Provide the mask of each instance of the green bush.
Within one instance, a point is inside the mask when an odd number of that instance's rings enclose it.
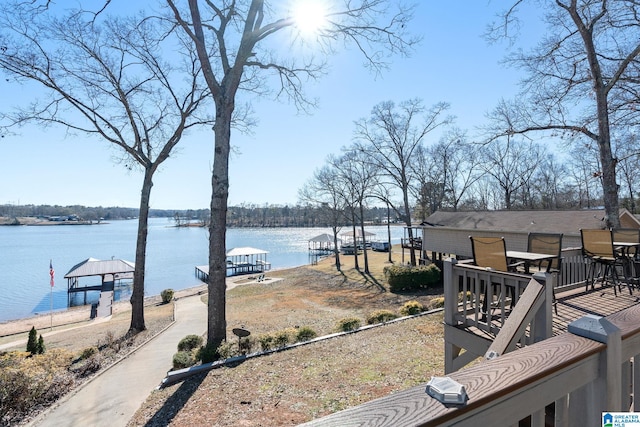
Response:
[[[348,317],[346,318],[340,319],[337,323],[336,329],[340,332],[345,332],[352,331],[358,329],[361,325],[361,320],[355,317]]]
[[[166,289],[162,291],[161,292],[161,298],[163,303],[166,304],[170,302],[173,298],[174,294],[174,290],[172,289]]]
[[[394,319],[398,317],[398,315],[392,311],[382,309],[384,310],[377,310],[369,314],[366,320],[367,324],[371,325],[372,324],[383,323]]]
[[[44,354],[46,350],[46,346],[45,346],[43,338],[41,334],[38,339],[37,346],[37,350],[38,354]]]
[[[290,329],[286,329],[284,330],[278,331],[273,334],[273,342],[276,348],[282,348],[286,346],[293,341],[292,334]]]
[[[258,342],[260,345],[262,351],[267,351],[271,350],[274,346],[274,339],[273,335],[269,334],[263,334],[258,337]]]
[[[186,368],[193,366],[195,363],[195,359],[191,351],[179,351],[173,355],[173,368],[174,370]]]
[[[296,333],[296,341],[299,342],[303,342],[311,340],[317,337],[317,332],[310,327],[306,326],[302,326],[304,327],[299,328]]]
[[[424,306],[420,302],[414,300],[406,302],[400,310],[401,315],[406,316],[418,314],[424,311],[425,310]]]
[[[28,339],[26,349],[27,353],[28,351],[32,355],[38,354],[38,337],[36,328],[33,325],[28,335]]]
[[[397,265],[389,266],[385,267],[383,271],[391,292],[409,291],[433,286],[440,282],[440,269],[434,264],[417,266]]]
[[[177,347],[178,351],[191,351],[200,347],[203,345],[203,338],[198,335],[192,334],[186,336],[179,342]]]
[[[217,351],[220,359],[227,359],[234,356],[238,355],[238,350],[237,346],[233,343],[226,341],[222,341],[222,343],[218,346]]]
[[[220,359],[220,354],[218,353],[218,349],[214,348],[208,345],[200,347],[196,354],[196,360],[205,363],[210,363]]]

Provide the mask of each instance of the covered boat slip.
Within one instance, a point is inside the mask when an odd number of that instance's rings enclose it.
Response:
[[[226,271],[226,276],[233,276],[243,274],[263,273],[271,269],[271,265],[267,260],[267,256],[268,252],[263,250],[249,247],[241,247],[232,249],[227,252]],[[209,265],[195,266],[195,274],[197,278],[206,283],[208,282],[209,270]]]
[[[68,282],[68,304],[71,305],[71,295],[80,292],[84,292],[84,304],[87,304],[87,292],[92,291],[100,291],[100,302],[97,307],[98,312],[94,314],[98,316],[102,315],[106,316],[111,314],[111,304],[113,301],[113,295],[116,284],[121,284],[124,280],[132,281],[135,268],[135,264],[131,262],[119,259],[105,260],[100,260],[93,258],[89,258],[73,266],[70,270],[64,277]],[[93,276],[100,276],[100,285],[89,285],[81,286],[79,279],[82,277],[90,277]]]

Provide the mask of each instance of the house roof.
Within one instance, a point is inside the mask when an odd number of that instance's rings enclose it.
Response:
[[[593,210],[565,211],[561,210],[547,211],[482,211],[460,212],[436,212],[431,215],[421,224],[425,227],[441,227],[472,230],[478,230],[536,232],[550,232],[570,234],[578,234],[580,229],[606,228],[605,209],[595,209]],[[625,212],[631,216],[626,210],[622,210],[621,215]]]
[[[135,271],[135,264],[131,262],[119,259],[105,260],[100,260],[93,258],[89,258],[72,267],[64,277],[65,278],[93,276],[102,276],[107,274],[130,273]]]

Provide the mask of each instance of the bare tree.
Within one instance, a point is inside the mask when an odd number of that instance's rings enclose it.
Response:
[[[428,134],[438,127],[451,121],[450,117],[442,117],[449,106],[445,103],[438,103],[428,110],[424,108],[421,100],[413,99],[401,103],[397,106],[391,101],[383,102],[373,107],[370,119],[361,119],[356,122],[355,138],[361,151],[367,154],[369,160],[383,175],[382,180],[392,184],[400,191],[402,202],[391,205],[407,226],[409,240],[413,242],[412,218],[410,192],[414,179],[411,165],[415,160],[416,152]],[[411,264],[416,265],[415,251],[411,249]],[[422,123],[414,123],[422,119]]]
[[[601,172],[598,156],[594,154],[597,150],[589,143],[577,145],[573,151],[568,163],[569,175],[572,179],[576,189],[578,206],[581,208],[593,208],[595,201],[602,201],[601,181],[600,183]]]
[[[635,196],[638,192],[638,183],[640,180],[640,149],[636,135],[627,133],[626,135],[621,135],[617,138],[618,142],[615,148],[615,154],[618,161],[617,167],[620,172],[621,181],[624,185],[621,185],[621,193],[626,195],[626,201],[623,202],[630,212],[635,214],[637,210],[636,205]]]
[[[536,47],[528,52],[519,51],[508,58],[507,62],[525,70],[529,75],[523,82],[524,106],[498,108],[493,117],[502,122],[501,136],[538,131],[557,131],[570,140],[579,134],[597,143],[601,167],[604,202],[608,226],[616,227],[620,226],[618,212],[618,187],[616,179],[616,160],[613,156],[611,138],[613,129],[638,122],[637,102],[638,98],[640,56],[640,4],[635,0],[547,0],[536,2],[545,12],[549,31]],[[502,20],[495,24],[489,33],[492,38],[507,36],[517,23],[517,13],[526,0],[516,0],[502,16]]]
[[[364,273],[369,274],[368,255],[366,242],[367,238],[364,226],[365,222],[365,217],[364,213],[367,202],[373,193],[379,182],[378,180],[379,176],[378,170],[374,164],[370,162],[366,153],[361,150],[358,147],[352,146],[345,149],[343,155],[336,160],[335,166],[339,173],[339,177],[345,183],[348,205],[352,212],[352,220],[353,234],[355,249],[356,268],[359,268],[357,261],[357,256],[358,252],[357,247],[358,240],[356,226],[360,226],[359,233],[362,238],[364,265]]]
[[[503,197],[503,206],[507,209],[514,207],[515,196],[518,191],[529,188],[532,177],[539,165],[541,157],[541,146],[531,143],[524,143],[516,141],[511,137],[506,137],[506,142],[496,140],[486,145],[481,152],[482,160],[482,166],[486,175],[491,177],[496,185],[501,189]],[[526,199],[520,198],[520,207],[526,203]]]
[[[271,7],[263,0],[238,1],[234,0],[166,0],[178,25],[189,37],[196,47],[205,79],[211,91],[215,106],[214,147],[209,255],[208,327],[207,340],[209,346],[215,347],[226,338],[226,258],[225,251],[226,215],[229,186],[228,177],[232,119],[236,106],[238,91],[243,89],[262,96],[270,86],[265,77],[275,75],[280,84],[277,93],[288,96],[300,107],[314,105],[302,92],[304,80],[317,78],[325,71],[324,53],[330,53],[341,43],[352,44],[365,57],[365,63],[375,71],[381,71],[386,67],[389,54],[406,54],[418,40],[407,37],[406,24],[411,18],[412,10],[401,7],[393,10],[386,0],[365,0],[345,1],[341,9],[337,6],[323,14],[325,20],[316,33],[318,43],[304,50],[280,48],[281,58],[277,53],[278,42],[283,42],[275,36],[291,29],[291,39],[303,43],[307,40],[299,33],[296,20],[292,12],[284,7]],[[181,7],[186,3],[188,12]]]
[[[6,43],[0,53],[0,69],[13,79],[35,83],[41,87],[42,97],[14,113],[5,113],[3,118],[8,127],[34,123],[44,126],[57,125],[66,128],[70,134],[80,134],[104,140],[120,148],[122,155],[121,160],[129,170],[138,167],[144,172],[140,201],[130,331],[144,331],[144,283],[149,204],[154,175],[189,128],[213,122],[206,117],[197,117],[196,110],[210,99],[207,87],[200,85],[199,65],[191,44],[170,36],[155,22],[141,16],[126,18],[105,17],[78,10],[63,15],[48,8],[34,10],[31,2],[3,3],[0,10],[1,34]],[[178,55],[173,63],[163,60],[165,49],[180,50],[185,55]]]
[[[334,244],[335,264],[337,271],[341,270],[340,254],[338,242],[339,238],[338,235],[346,218],[345,212],[346,206],[346,201],[344,197],[345,191],[345,183],[340,177],[339,171],[335,167],[330,157],[326,164],[321,168],[315,171],[312,177],[302,188],[299,192],[299,197],[302,201],[310,203],[318,207],[321,211],[327,215],[327,220],[331,227],[333,236]]]
[[[414,167],[429,168],[420,174],[433,177],[429,181],[436,182],[441,182],[440,202],[434,207],[451,209],[457,212],[458,206],[468,190],[481,175],[478,165],[480,161],[477,146],[468,142],[465,133],[457,128],[453,128],[444,134],[438,143],[428,147],[426,156],[430,160],[422,165],[418,162]]]

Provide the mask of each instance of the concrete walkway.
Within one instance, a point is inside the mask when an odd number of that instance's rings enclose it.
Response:
[[[176,321],[166,330],[125,359],[116,364],[64,398],[53,407],[39,416],[29,425],[36,426],[69,426],[114,427],[125,426],[144,401],[160,383],[172,366],[172,356],[177,350],[177,343],[188,334],[204,334],[207,327],[207,306],[201,301],[201,295],[180,298],[176,303]]]

